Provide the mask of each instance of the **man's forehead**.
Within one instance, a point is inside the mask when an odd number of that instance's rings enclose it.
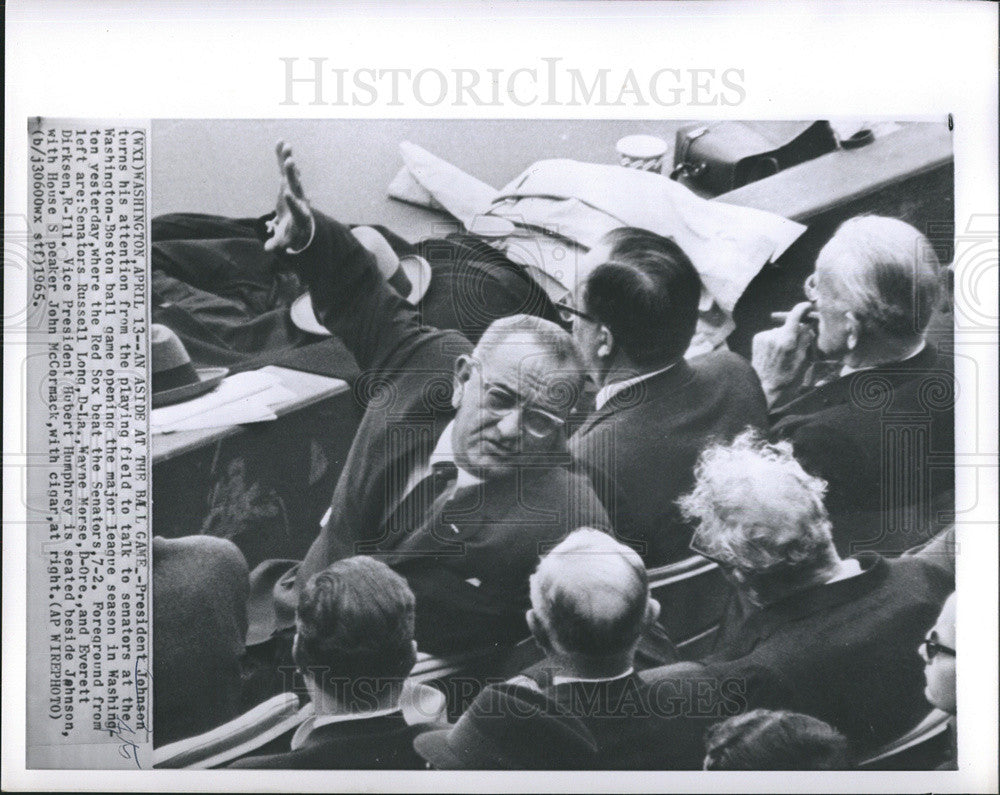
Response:
[[[491,350],[483,360],[483,370],[485,378],[492,383],[500,384],[524,397],[533,397],[550,392],[553,385],[574,378],[577,374],[560,363],[554,354],[536,342],[516,342],[509,344],[513,340],[506,340],[499,346]]]

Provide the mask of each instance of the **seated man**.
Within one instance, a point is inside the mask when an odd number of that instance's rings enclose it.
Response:
[[[946,601],[936,622],[919,648],[925,663],[925,696],[931,705],[951,715],[949,723],[949,744],[945,759],[933,760],[939,764],[938,769],[957,770],[957,740],[955,718],[957,712],[956,677],[956,639],[955,630],[956,608],[956,595],[952,594]]]
[[[722,566],[739,593],[721,623],[716,650],[704,662],[736,661],[763,666],[781,678],[795,698],[784,706],[824,720],[847,737],[854,757],[859,758],[913,726],[930,710],[922,691],[922,664],[915,650],[954,584],[952,574],[933,564],[912,556],[889,561],[870,551],[842,560],[834,546],[823,498],[825,483],[804,471],[787,442],[766,444],[745,433],[731,445],[710,447],[699,460],[694,490],[679,501],[686,515],[697,524],[691,548]]]
[[[766,404],[757,376],[745,360],[729,351],[712,353],[687,362],[684,357],[695,331],[702,283],[688,257],[672,240],[641,229],[619,227],[587,254],[589,278],[580,286],[575,305],[561,308],[573,325],[573,335],[598,386],[596,409],[569,441],[574,458],[591,477],[619,538],[639,551],[647,567],[663,565],[687,556],[690,531],[677,512],[675,499],[692,486],[694,461],[709,440],[728,440],[748,426],[767,427]]]
[[[710,728],[706,737],[706,754],[704,766],[705,770],[844,770],[850,768],[846,739],[829,725],[811,716],[784,711],[757,709],[745,714],[731,718]]]
[[[376,554],[406,579],[417,597],[416,636],[422,650],[442,655],[473,647],[513,643],[526,635],[527,579],[542,550],[582,523],[606,528],[609,520],[586,478],[567,472],[565,421],[584,384],[581,358],[569,335],[551,321],[520,314],[494,322],[476,346],[458,332],[421,326],[412,307],[387,285],[367,250],[342,226],[308,208],[289,149],[280,144],[279,161],[284,183],[268,249],[284,251],[309,288],[317,319],[342,338],[363,371],[355,390],[366,409],[334,492],[329,518],[297,571],[266,562],[254,572],[254,586],[273,611],[255,611],[252,624],[265,636],[290,623],[296,596],[310,576],[336,560],[358,554]]]
[[[583,528],[574,532],[543,559],[531,579],[532,607],[527,616],[534,640],[545,653],[545,659],[508,683],[543,692],[561,711],[580,718],[595,740],[598,767],[610,769],[699,769],[703,760],[703,733],[711,723],[738,713],[763,697],[766,680],[749,668],[741,671],[727,666],[709,668],[688,662],[640,675],[634,671],[634,657],[642,632],[658,617],[660,606],[650,595],[646,571],[637,553],[602,532]]]
[[[826,502],[838,551],[848,555],[866,548],[892,555],[922,544],[945,528],[954,510],[954,382],[951,364],[926,341],[926,329],[938,300],[944,274],[929,242],[916,229],[897,219],[869,216],[847,220],[819,253],[814,274],[805,283],[806,301],[795,306],[781,328],[759,333],[753,341],[753,362],[769,399],[773,439],[788,439],[806,468],[830,484]],[[815,386],[808,377],[809,351],[813,343],[822,355],[839,363],[837,376]],[[807,319],[814,314],[819,324],[815,332]]]
[[[403,579],[382,563],[362,556],[339,561],[311,578],[299,597],[293,655],[310,697],[312,710],[290,739],[290,747],[279,753],[245,757],[230,767],[277,769],[416,769],[424,766],[412,747],[413,740],[426,726],[407,724],[399,704],[404,682],[415,662],[414,620],[415,598]]]

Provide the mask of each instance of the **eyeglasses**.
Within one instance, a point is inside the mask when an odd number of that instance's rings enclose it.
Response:
[[[572,324],[577,316],[578,317],[594,323],[599,323],[598,319],[591,315],[571,305],[564,300],[556,303],[555,306],[561,320],[567,324]]]
[[[723,559],[717,556],[698,543],[698,538],[695,534],[692,538],[689,544],[689,549],[693,552],[722,567],[732,569],[733,565],[731,561]]]
[[[543,409],[527,404],[523,398],[512,390],[502,385],[484,381],[484,399],[482,405],[483,410],[495,415],[504,415],[521,408],[521,425],[530,436],[540,439],[548,437],[560,430],[566,424],[564,419]],[[472,359],[472,365],[481,369],[482,364]]]
[[[932,631],[922,642],[922,647],[927,660],[932,660],[939,654],[945,654],[956,658],[956,650],[939,642],[938,637],[936,632]]]

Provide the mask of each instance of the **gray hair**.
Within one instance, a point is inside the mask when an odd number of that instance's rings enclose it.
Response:
[[[559,376],[549,385],[550,397],[569,408],[573,407],[581,395],[586,377],[586,370],[582,354],[570,334],[554,322],[533,315],[519,314],[498,319],[490,324],[475,347],[473,355],[481,361],[485,361],[491,354],[505,345],[528,344],[538,347],[554,360],[554,373]]]
[[[749,429],[729,444],[714,445],[704,451],[696,465],[694,490],[677,500],[684,516],[696,525],[693,546],[710,558],[734,567],[753,577],[776,577],[790,584],[797,580],[809,581],[817,571],[830,564],[833,551],[830,521],[823,501],[826,482],[807,473],[793,456],[791,444],[787,442],[767,443]]]
[[[557,640],[567,652],[596,657],[628,652],[637,641],[643,629],[649,595],[648,575],[641,559],[635,551],[596,529],[577,529],[544,557],[530,580],[531,603],[535,613],[553,639]]]
[[[862,323],[870,325],[892,338],[909,339],[925,331],[942,290],[942,267],[928,239],[914,227],[896,218],[873,216],[859,216],[845,221],[817,257],[817,269],[823,268],[834,274],[843,300]]]

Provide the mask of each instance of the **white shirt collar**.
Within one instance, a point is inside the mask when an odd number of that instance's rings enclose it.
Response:
[[[925,349],[926,345],[926,340],[922,339],[919,345],[908,355],[898,361],[907,361],[915,357]],[[879,365],[867,367],[854,368],[845,364],[841,369],[840,376],[845,376],[855,372],[871,369]]]
[[[639,375],[628,379],[607,384],[596,393],[595,400],[596,409],[599,410],[615,395],[621,392],[629,387],[642,381],[665,372],[675,365],[676,361],[656,371],[645,373]]]
[[[358,720],[364,720],[399,713],[403,710],[400,706],[365,712],[316,716],[314,705],[309,703],[299,711],[299,716],[304,719],[295,732],[290,743],[291,750],[297,750],[303,746],[311,733],[320,727],[336,723]]]
[[[634,672],[634,667],[630,667],[627,671],[615,676],[600,678],[583,678],[573,677],[553,676],[552,681],[552,686],[575,682],[588,683],[611,682],[631,676]]]

